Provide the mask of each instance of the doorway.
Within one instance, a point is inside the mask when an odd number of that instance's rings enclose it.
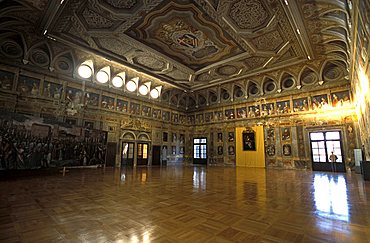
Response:
[[[148,143],[138,143],[137,146],[137,166],[141,166],[143,165],[147,166],[148,164],[148,147],[149,147]]]
[[[194,138],[193,141],[193,149],[194,155],[193,160],[193,164],[201,164],[206,165],[207,163],[207,138],[203,137],[199,138]]]
[[[161,150],[161,146],[153,146],[152,151],[152,165],[155,166],[159,166],[160,164]]]
[[[345,172],[345,166],[344,159],[342,151],[341,136],[341,131],[322,131],[318,132],[313,132],[309,133],[311,150],[312,162],[312,169],[315,171],[344,172]],[[337,157],[335,162],[330,162],[330,157],[332,153]]]
[[[134,143],[132,142],[122,142],[122,148],[121,161],[121,165],[124,166],[133,166],[134,164]]]

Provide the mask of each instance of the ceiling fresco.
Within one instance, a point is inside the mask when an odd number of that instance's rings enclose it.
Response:
[[[173,93],[185,92],[198,97],[197,92],[203,93],[212,89],[220,98],[222,92],[227,91],[231,101],[237,86],[237,98],[244,99],[260,96],[285,94],[283,92],[306,92],[306,87],[315,88],[321,81],[347,79],[350,48],[351,26],[347,0],[229,0],[225,1],[213,0],[149,0],[69,0],[59,1],[37,0],[6,0],[0,2],[0,51],[5,56],[19,59],[24,63],[33,63],[37,66],[70,72],[87,57],[95,56],[107,61],[112,61],[160,80],[166,88],[174,89]],[[291,81],[285,81],[287,72]],[[206,95],[207,100],[215,97]]]

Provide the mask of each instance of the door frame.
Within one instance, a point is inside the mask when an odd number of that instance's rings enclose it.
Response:
[[[121,141],[121,146],[120,144],[121,149],[120,152],[121,163],[121,167],[123,166],[127,166],[131,167],[135,165],[135,151],[136,153],[135,145],[135,141]],[[124,161],[123,155],[123,151],[124,147],[123,145],[124,143],[131,144],[133,144],[133,158],[129,159],[126,160],[128,161]],[[128,152],[129,154],[129,149]]]
[[[137,141],[136,144],[136,159],[137,157],[136,165],[139,166],[147,166],[149,165],[150,143],[147,141]],[[143,151],[144,145],[147,145],[147,157],[146,159],[142,158],[139,158],[139,145],[142,145],[142,155],[144,155]],[[147,163],[142,163],[145,162]]]
[[[152,145],[152,166],[160,166],[161,164],[161,153],[162,149],[161,151],[162,146],[160,145]],[[157,158],[155,157],[157,151],[158,155]],[[156,159],[158,159],[158,163],[154,163],[156,162]]]
[[[307,131],[308,137],[308,145],[310,152],[309,152],[312,169],[314,171],[340,172],[346,172],[346,167],[345,163],[346,159],[346,155],[344,152],[345,150],[343,142],[344,136],[344,132],[342,128],[343,127],[333,127],[329,128],[329,126],[327,129],[323,128],[319,129],[310,129]],[[339,140],[341,149],[342,161],[343,162],[334,162],[336,163],[329,162],[328,157],[330,154],[326,156],[326,162],[314,162],[313,159],[312,146],[310,134],[313,133],[318,133],[320,132],[324,133],[329,132],[339,132]],[[333,140],[328,140],[324,139],[319,141],[324,141],[325,151],[326,154],[327,152],[327,147],[326,143],[327,141],[331,141]]]

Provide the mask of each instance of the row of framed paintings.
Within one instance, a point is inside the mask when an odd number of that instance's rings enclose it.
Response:
[[[348,90],[328,94],[316,95],[316,96],[300,98],[291,100],[284,100],[276,102],[267,102],[263,104],[245,106],[237,108],[228,109],[201,114],[191,115],[187,118],[189,123],[199,124],[218,121],[249,118],[261,117],[284,114],[289,114],[297,112],[317,111],[328,107],[337,108],[348,106],[351,104],[350,95]]]

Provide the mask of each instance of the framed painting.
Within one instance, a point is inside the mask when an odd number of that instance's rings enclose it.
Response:
[[[249,128],[247,128],[242,134],[243,150],[246,151],[256,151],[256,140],[255,131]]]

